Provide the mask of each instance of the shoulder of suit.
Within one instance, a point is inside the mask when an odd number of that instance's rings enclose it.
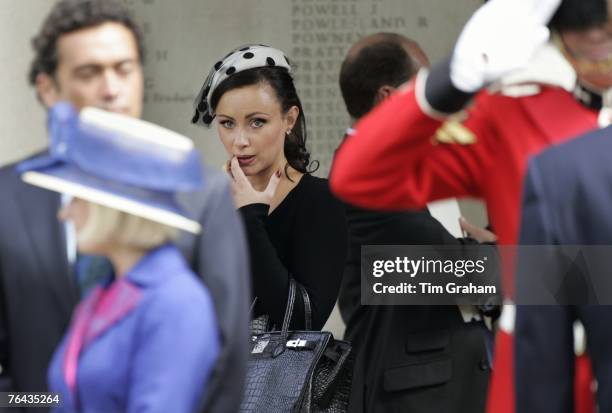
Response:
[[[9,179],[13,179],[18,177],[16,170],[17,165],[22,162],[36,157],[42,155],[47,151],[41,151],[26,157],[14,162],[1,166],[0,167],[0,178]]]
[[[14,171],[16,166],[21,162],[27,159],[23,159],[16,162],[13,162],[0,166],[0,173],[6,174],[6,173]]]
[[[609,141],[601,138],[599,131],[550,147],[535,155],[530,162],[530,170],[536,169],[539,176],[539,179],[549,183],[563,182],[563,185],[548,185],[556,187],[555,191],[563,191],[568,190],[577,177],[585,175],[577,170],[588,170],[602,167],[602,161],[608,163],[606,155],[609,149],[601,145],[607,145]]]
[[[204,164],[203,169],[203,185],[202,190],[192,193],[194,198],[199,199],[195,204],[205,203],[199,208],[208,209],[214,207],[220,208],[218,207],[224,208],[228,202],[231,202],[231,183],[228,174],[223,170]]]
[[[204,175],[205,185],[210,188],[223,188],[229,186],[230,182],[228,176],[226,172],[220,168],[216,168],[207,164],[203,164],[202,170]]]
[[[7,185],[9,182],[13,182],[20,181],[19,175],[17,174],[16,169],[18,162],[14,162],[16,163],[11,163],[0,167],[0,187]]]
[[[587,132],[575,138],[562,143],[548,148],[537,155],[538,160],[544,159],[548,162],[556,163],[558,165],[563,165],[563,169],[566,169],[568,164],[573,163],[582,164],[587,167],[591,167],[601,160],[609,164],[608,159],[609,150],[612,149],[612,141],[608,139],[611,131],[607,128],[599,129],[599,128]]]

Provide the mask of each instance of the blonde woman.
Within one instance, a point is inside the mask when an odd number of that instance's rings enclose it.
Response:
[[[146,122],[88,108],[77,114],[70,105],[60,103],[50,110],[50,154],[21,163],[22,179],[31,184],[72,196],[59,213],[60,219],[73,221],[80,254],[103,255],[111,261],[114,271],[86,296],[74,313],[70,328],[54,355],[49,368],[49,388],[62,396],[62,404],[54,411],[139,412],[192,412],[205,388],[208,377],[219,351],[219,334],[212,302],[207,289],[195,276],[171,241],[183,230],[195,233],[200,231],[199,225],[178,208],[173,198],[176,192],[199,189],[202,180],[199,156],[189,139]]]

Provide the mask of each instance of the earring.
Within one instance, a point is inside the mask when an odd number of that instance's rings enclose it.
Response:
[[[290,135],[292,131],[290,130],[292,129],[288,129],[286,132],[286,135]]]

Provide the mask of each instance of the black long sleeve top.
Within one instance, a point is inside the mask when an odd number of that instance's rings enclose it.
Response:
[[[336,301],[345,264],[347,248],[347,231],[343,205],[330,194],[327,180],[306,174],[273,212],[268,215],[270,205],[262,204],[251,204],[240,208],[247,231],[251,261],[253,294],[257,299],[253,315],[269,314],[272,324],[281,327],[288,298],[289,276],[293,278],[307,290],[312,306],[312,329],[321,329],[329,316]],[[305,328],[304,313],[304,303],[298,292],[291,325],[292,330]]]

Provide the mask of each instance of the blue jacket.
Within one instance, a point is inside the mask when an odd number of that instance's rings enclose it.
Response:
[[[105,297],[101,299],[104,289],[100,286],[85,298],[75,312],[71,327],[53,356],[48,373],[50,391],[61,393],[63,404],[53,412],[190,412],[195,409],[220,350],[219,332],[212,302],[207,290],[190,270],[176,248],[168,244],[150,252],[121,279],[106,287]],[[76,370],[75,391],[71,391],[67,382],[66,353],[76,327],[95,308],[95,316],[84,323],[87,327]]]
[[[532,159],[525,177],[520,242],[526,245],[597,245],[609,248],[612,242],[612,127],[594,130],[569,142],[548,149]],[[597,401],[599,412],[612,412],[612,306],[606,305],[518,305],[515,328],[515,359],[516,411],[523,413],[572,413],[574,409],[574,382],[575,364],[573,334],[576,318],[584,325],[588,341],[588,350],[594,375],[598,382]],[[611,288],[609,266],[604,272],[598,273],[601,264],[610,262],[585,251],[584,255],[577,255],[572,266],[563,261],[552,260],[553,255],[535,258],[535,267],[518,268],[517,281],[524,287],[516,291],[542,291],[543,280],[555,280],[559,283],[549,285],[570,291],[575,300],[602,297],[609,301]],[[589,278],[588,282],[580,283],[580,278],[567,278],[571,275],[582,275],[583,269]]]

